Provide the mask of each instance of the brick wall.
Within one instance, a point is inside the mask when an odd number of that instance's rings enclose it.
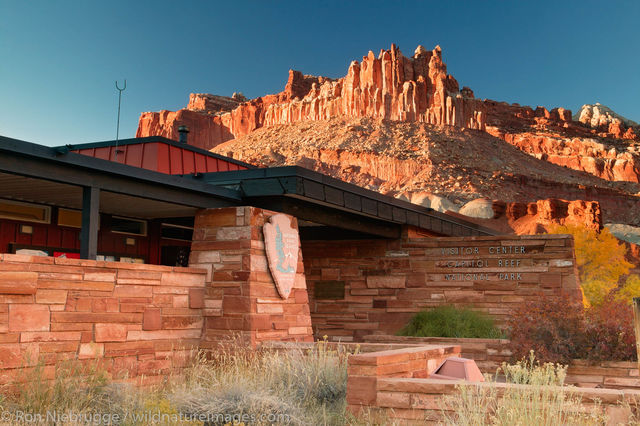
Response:
[[[262,229],[266,220],[276,213],[252,207],[233,207],[200,211],[195,219],[195,228],[189,265],[207,270],[207,287],[205,301],[205,333],[202,343],[203,347],[210,347],[234,334],[254,345],[262,341],[273,340],[312,341],[311,322],[302,254],[300,250],[294,289],[285,301],[280,297],[268,268]],[[294,226],[297,230],[297,220],[292,218]]]
[[[519,306],[544,294],[553,296],[565,293],[581,301],[574,255],[572,237],[565,235],[552,235],[438,238],[420,235],[417,230],[407,229],[402,240],[318,241],[303,241],[302,246],[314,332],[317,337],[325,335],[345,341],[361,340],[364,335],[379,333],[395,334],[417,311],[444,304],[471,305],[492,315],[501,323]]]
[[[203,319],[202,310],[206,270],[123,263],[0,254],[0,382],[15,376],[15,368],[43,361],[45,377],[53,377],[55,362],[66,359],[97,360],[117,378],[146,376],[145,383],[161,380],[170,370],[184,366],[192,347],[198,347],[202,332]]]

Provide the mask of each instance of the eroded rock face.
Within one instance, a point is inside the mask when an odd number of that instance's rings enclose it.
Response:
[[[268,95],[244,102],[232,98],[203,94],[191,94],[188,108],[175,112],[167,111],[142,113],[140,119],[136,137],[159,135],[167,137],[175,137],[179,124],[191,125],[190,144],[209,149],[228,140],[245,135],[261,127],[303,121],[325,120],[335,117],[368,117],[411,122],[420,122],[483,130],[485,126],[484,102],[474,98],[473,93],[468,87],[460,90],[456,80],[447,72],[439,45],[430,52],[420,45],[412,57],[405,57],[397,46],[392,45],[390,50],[381,50],[377,57],[372,51],[360,61],[352,62],[345,77],[335,80],[323,77],[310,76],[291,70],[284,91],[276,95]],[[198,115],[185,115],[184,111],[194,112]]]
[[[622,122],[610,115],[600,114],[598,108],[587,110],[583,109],[579,116],[586,122],[572,121],[571,111],[560,108],[549,111],[543,107],[533,108],[487,100],[485,103],[487,115],[486,131],[492,135],[500,138],[539,159],[575,170],[584,171],[601,178],[612,181],[640,182],[640,139],[635,135],[633,127],[626,128]],[[594,118],[595,128],[590,125],[589,117]]]

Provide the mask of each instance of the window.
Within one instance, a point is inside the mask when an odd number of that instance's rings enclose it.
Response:
[[[147,222],[143,220],[134,219],[116,216],[111,216],[111,232],[115,233],[128,234],[143,236],[147,236]]]
[[[161,237],[164,239],[169,239],[187,241],[192,241],[193,233],[193,228],[185,226],[163,223],[161,229]]]
[[[51,207],[41,205],[10,200],[0,199],[0,218],[4,218],[16,220],[43,223],[50,223],[51,213]]]

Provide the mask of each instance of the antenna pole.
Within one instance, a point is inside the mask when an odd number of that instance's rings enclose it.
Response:
[[[126,88],[127,84],[125,78],[124,83],[124,87],[120,88],[118,84],[118,83],[117,79],[115,83],[116,88],[119,92],[118,108],[117,117],[117,130],[116,135],[115,156],[115,160],[117,163],[118,152],[118,148],[119,132],[120,116],[121,102],[122,92],[127,89]]]

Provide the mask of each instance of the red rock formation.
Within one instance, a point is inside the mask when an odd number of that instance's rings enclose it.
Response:
[[[556,225],[581,225],[594,230],[601,230],[603,226],[602,215],[599,202],[577,200],[571,201],[559,199],[542,199],[532,203],[506,202],[495,200],[493,202],[494,217],[490,219],[475,218],[456,213],[448,212],[448,213],[506,233],[515,233],[519,235],[526,235],[550,232]]]
[[[640,153],[633,145],[633,141],[638,139],[631,127],[627,128],[618,120],[594,127],[571,119],[571,111],[560,108],[549,111],[539,106],[535,111],[530,108],[487,100],[485,104],[487,115],[486,131],[492,135],[500,138],[529,154],[546,161],[576,170],[584,171],[606,180],[617,181],[640,182]],[[617,140],[621,138],[628,140],[632,143]]]
[[[346,76],[338,80],[304,75],[297,71],[291,71],[284,91],[276,95],[269,95],[245,102],[228,112],[228,98],[206,95],[192,94],[187,109],[174,112],[165,111],[142,113],[136,137],[159,135],[175,138],[178,125],[185,124],[191,127],[190,143],[203,148],[211,148],[225,141],[247,134],[260,127],[306,120],[322,120],[338,116],[357,117],[366,117],[454,126],[464,128],[484,130],[485,116],[483,103],[473,97],[473,93],[468,87],[460,91],[456,79],[447,74],[440,47],[428,52],[420,45],[411,58],[405,57],[396,46],[392,45],[390,50],[382,50],[376,58],[372,51],[359,62],[353,60]],[[188,115],[185,111],[196,112]]]

